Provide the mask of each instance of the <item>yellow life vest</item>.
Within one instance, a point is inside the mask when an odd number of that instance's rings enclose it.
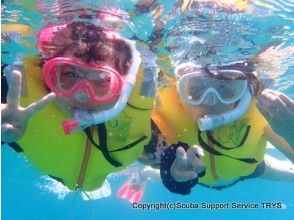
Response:
[[[34,33],[34,32],[31,27],[27,26],[28,25],[18,24],[2,24],[1,27],[1,31],[5,33],[6,32],[16,32],[20,33],[20,34],[25,36],[26,35],[33,35]]]
[[[247,0],[222,0],[218,2],[215,2],[221,5],[229,7],[229,5],[231,9],[241,11],[245,11],[249,6],[250,2]],[[195,1],[193,0],[182,0],[181,9],[183,11],[188,11],[192,6]],[[209,4],[209,1],[202,1],[202,3],[208,2]],[[213,3],[213,1],[210,2]],[[200,2],[201,4],[201,1]]]
[[[103,139],[99,139],[96,126],[91,128],[94,140],[98,140],[106,141],[108,152],[111,158],[121,163],[123,166],[116,167],[109,163],[101,151],[91,143],[84,131],[79,132],[69,135],[65,135],[60,122],[69,117],[64,113],[54,104],[50,104],[44,109],[37,113],[30,119],[24,135],[18,143],[23,150],[25,155],[31,163],[45,173],[62,181],[69,189],[75,189],[79,187],[86,191],[90,191],[95,189],[101,185],[108,174],[119,171],[136,160],[143,150],[143,146],[148,143],[151,135],[150,119],[153,106],[153,99],[139,96],[140,84],[143,78],[143,72],[141,69],[137,76],[136,84],[126,107],[121,114],[109,121],[105,122],[105,135]],[[34,58],[24,58],[26,78],[28,91],[28,97],[21,97],[21,105],[26,106],[38,100],[48,93],[42,77],[42,70],[39,66],[40,60],[34,56]],[[114,151],[123,147],[125,148],[120,151]],[[98,141],[98,145],[103,144]],[[99,136],[101,135],[99,130]]]
[[[20,24],[1,24],[1,29],[2,33],[16,32],[23,36],[33,36],[35,34],[32,28],[26,25]],[[34,46],[31,42],[25,39],[21,38],[19,43],[29,48],[33,48]]]
[[[242,11],[246,11],[248,8],[250,4],[250,1],[246,0],[237,0],[234,2],[234,6],[237,10]]]
[[[193,3],[193,0],[183,0],[182,2],[181,9],[182,11],[186,11],[190,9]]]
[[[215,130],[211,135],[212,137],[208,138],[208,134],[199,131],[197,123],[190,119],[183,109],[179,96],[174,85],[174,87],[165,88],[159,91],[157,105],[152,114],[152,118],[169,143],[174,144],[180,142],[188,144],[190,146],[195,144],[204,148],[205,155],[203,159],[206,166],[206,175],[198,180],[200,183],[212,185],[221,181],[231,181],[243,176],[247,176],[253,173],[258,165],[263,159],[265,152],[266,144],[266,140],[263,135],[267,122],[259,112],[255,104],[256,100],[253,101],[247,113],[238,120],[231,124],[223,126]],[[252,162],[244,162],[237,159],[245,159]],[[210,151],[217,151],[218,156]],[[202,146],[203,143],[210,146],[208,147]],[[221,147],[230,148],[225,150]]]

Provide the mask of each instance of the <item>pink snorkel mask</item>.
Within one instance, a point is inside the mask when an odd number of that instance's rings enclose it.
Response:
[[[43,76],[48,87],[59,96],[68,97],[74,96],[76,94],[81,90],[86,91],[88,96],[96,103],[100,104],[104,104],[108,103],[112,101],[118,96],[121,91],[122,85],[122,80],[121,76],[117,71],[110,67],[103,65],[99,65],[89,64],[76,59],[68,58],[57,57],[50,60],[45,63],[43,69]]]
[[[82,90],[86,92],[89,98],[94,102],[100,104],[104,104],[109,103],[117,97],[121,91],[122,85],[122,77],[116,70],[106,65],[90,64],[77,59],[64,57],[56,57],[57,54],[58,49],[63,47],[63,42],[68,42],[70,39],[71,31],[67,31],[66,24],[55,25],[50,23],[41,29],[38,35],[38,47],[44,57],[49,58],[50,60],[46,62],[43,67],[43,76],[48,87],[59,96],[68,97],[74,96]],[[58,39],[54,39],[55,34],[60,31],[62,32]],[[56,58],[50,59],[52,57]]]
[[[87,127],[108,121],[120,114],[125,107],[130,96],[136,81],[136,77],[141,63],[141,57],[136,48],[135,41],[128,40],[110,29],[99,25],[94,25],[100,28],[98,31],[102,31],[106,39],[118,42],[123,41],[130,50],[131,56],[126,73],[122,74],[108,65],[87,63],[77,58],[65,57],[57,57],[65,47],[69,40],[76,40],[71,38],[72,32],[67,28],[68,24],[48,24],[41,29],[38,35],[38,47],[43,57],[47,60],[44,64],[43,69],[43,76],[47,86],[59,96],[67,97],[78,96],[81,92],[86,93],[89,98],[95,103],[100,104],[105,104],[113,102],[113,106],[104,110],[91,111],[84,109],[75,109],[73,113],[75,117],[61,122],[66,135],[73,132],[78,131]],[[83,37],[82,31],[80,36]]]

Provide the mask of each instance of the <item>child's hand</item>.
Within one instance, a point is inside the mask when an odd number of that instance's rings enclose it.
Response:
[[[7,104],[1,104],[1,134],[3,142],[14,142],[20,139],[23,135],[25,131],[28,121],[34,114],[42,109],[55,99],[55,94],[51,93],[36,102],[29,105],[28,107],[24,108],[19,105],[20,98],[21,78],[21,73],[15,70],[12,72],[12,76],[7,96]]]
[[[191,180],[197,178],[199,174],[203,172],[205,168],[205,166],[201,158],[205,155],[202,149],[198,146],[195,145],[190,147],[187,151],[187,153],[182,147],[178,147],[176,153],[176,158],[173,163],[171,167],[171,174],[174,179],[179,182],[183,182]]]

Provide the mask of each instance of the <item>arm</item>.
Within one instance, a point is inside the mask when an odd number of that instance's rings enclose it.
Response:
[[[288,181],[293,182],[294,180],[294,164],[287,160],[279,160],[271,156],[266,154],[264,158],[265,168],[261,176],[259,177],[264,178],[269,180],[278,181]]]
[[[284,140],[293,150],[294,146],[294,101],[282,93],[272,90],[266,89],[258,96],[257,101],[257,106],[260,111],[267,120],[270,126],[265,129],[265,133],[269,141],[278,142],[279,145],[284,146],[281,148],[285,148],[285,144],[280,138],[284,139]],[[286,151],[289,153],[289,150]]]
[[[268,141],[270,142],[279,150],[289,159],[294,163],[294,102],[288,97],[282,93],[267,89],[262,92],[258,97],[257,107],[270,124],[264,129],[264,134]]]
[[[274,132],[270,126],[269,126],[265,128],[264,133],[265,136],[270,143],[271,143],[280,151],[290,160],[294,163],[294,147],[289,144],[285,139]]]
[[[159,169],[155,169],[149,166],[145,166],[139,173],[140,178],[144,181],[148,179],[157,180],[161,179],[160,178],[160,171]]]

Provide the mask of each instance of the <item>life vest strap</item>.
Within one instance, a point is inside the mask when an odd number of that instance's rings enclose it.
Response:
[[[115,167],[118,167],[123,165],[118,161],[112,158],[110,154],[112,152],[117,152],[130,149],[130,148],[134,147],[138,144],[148,138],[144,135],[135,141],[127,145],[120,148],[114,150],[108,151],[107,142],[107,134],[106,127],[104,123],[97,125],[98,134],[99,142],[100,145],[99,145],[94,141],[93,136],[90,130],[90,128],[87,128],[84,130],[87,136],[93,145],[102,152],[103,155],[108,162]]]
[[[215,145],[224,150],[229,150],[241,147],[245,142],[248,136],[251,126],[247,126],[245,133],[243,136],[242,140],[240,142],[236,147],[232,148],[225,146],[217,141],[217,140],[214,139],[212,133],[208,131],[206,132],[208,140]]]
[[[222,153],[209,146],[209,145],[205,143],[201,136],[201,132],[202,131],[198,130],[198,139],[200,144],[204,149],[210,153],[215,155],[218,156],[224,156],[228,157],[232,159],[239,160],[239,161],[251,164],[253,163],[257,163],[257,160],[254,158],[236,158]]]
[[[100,150],[107,161],[115,167],[123,166],[122,165],[122,164],[111,157],[107,149],[107,141],[106,128],[104,123],[97,125],[98,133],[98,135],[100,146],[94,141],[92,134],[89,127],[85,129],[85,132],[87,136],[91,142],[96,148]]]
[[[210,168],[212,176],[213,177],[216,182],[219,178],[216,171],[215,159],[215,155],[213,154],[209,154]],[[208,138],[208,145],[213,149],[214,149],[214,145]],[[213,136],[213,132],[211,135]]]
[[[127,150],[135,146],[146,139],[147,139],[147,135],[146,137],[145,135],[141,137],[135,141],[125,146],[115,150],[107,151],[110,152],[116,152],[120,151]]]
[[[140,108],[133,105],[129,103],[127,103],[127,106],[140,111],[149,111],[153,110],[153,106],[152,108]]]

